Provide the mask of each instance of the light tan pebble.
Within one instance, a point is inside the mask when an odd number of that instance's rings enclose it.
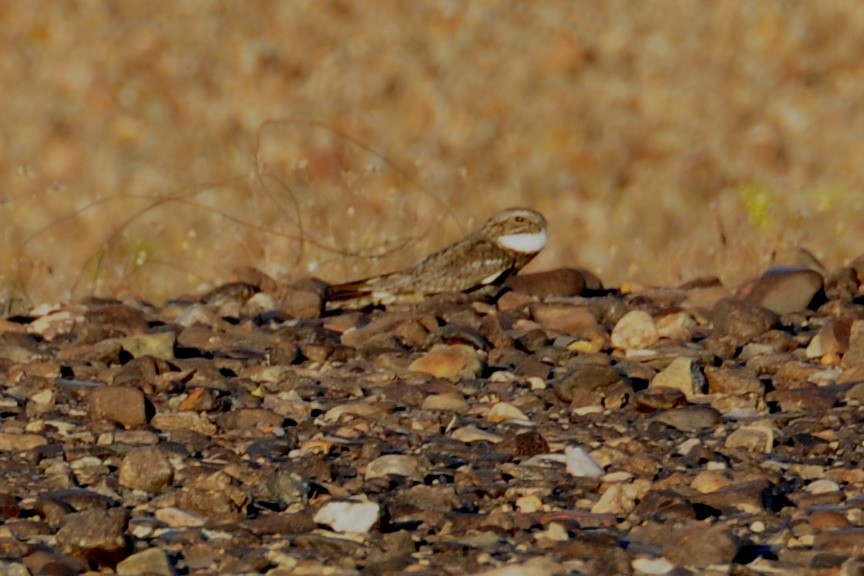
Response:
[[[190,512],[174,507],[158,508],[154,514],[157,520],[172,528],[200,527],[206,524],[206,518]]]
[[[655,322],[659,337],[686,341],[691,340],[696,324],[692,317],[687,312],[676,312],[663,315],[655,319]]]
[[[182,412],[178,413],[158,413],[151,419],[151,424],[155,429],[163,431],[184,430],[190,430],[206,436],[214,436],[218,431],[217,426],[212,422],[206,414],[200,414],[192,412]]]
[[[697,491],[704,494],[714,492],[731,484],[731,481],[723,474],[718,471],[707,471],[707,470],[698,474],[691,483],[691,487]]]
[[[499,435],[481,430],[472,424],[464,427],[454,430],[451,436],[454,439],[466,443],[470,443],[484,441],[496,444],[502,442],[504,438]]]
[[[823,494],[837,492],[840,490],[840,486],[834,481],[827,479],[820,479],[812,482],[803,488],[805,491],[811,494]]]
[[[535,535],[535,539],[539,540],[544,539],[551,540],[557,542],[564,542],[569,540],[569,535],[565,527],[560,522],[551,522],[545,530],[539,532]]]
[[[48,442],[43,436],[36,434],[28,434],[0,433],[0,452],[18,452],[27,451],[37,447],[46,445]]]
[[[770,453],[773,449],[774,437],[774,431],[769,426],[752,425],[744,426],[732,432],[726,439],[724,445],[728,448],[740,448],[749,451],[766,453]]]
[[[852,322],[850,318],[836,318],[830,320],[820,328],[819,332],[812,339],[808,345],[805,353],[807,358],[813,359],[829,355],[841,355],[846,352],[849,347]]]
[[[423,477],[423,473],[420,462],[416,457],[408,455],[391,454],[381,456],[370,462],[367,466],[365,477],[366,480],[377,478],[383,478],[391,475],[402,476],[413,480],[420,481]]]
[[[631,565],[637,574],[654,575],[660,576],[671,573],[677,566],[665,558],[661,557],[659,558],[638,558],[633,560]]]
[[[592,514],[604,514],[625,515],[631,512],[636,506],[636,500],[639,496],[640,486],[635,482],[630,484],[620,483],[613,484],[608,487],[597,502],[591,509]]]
[[[341,533],[357,533],[364,534],[369,532],[381,518],[381,508],[378,503],[367,501],[356,502],[350,501],[332,501],[327,503],[318,510],[314,516],[314,520],[317,524],[321,524],[330,527],[333,531]]]
[[[446,393],[444,394],[433,394],[425,397],[421,405],[421,410],[427,410],[446,411],[453,412],[457,414],[466,414],[471,407],[461,394],[457,393]]]
[[[687,456],[693,449],[701,444],[701,440],[694,438],[690,438],[683,442],[676,448],[676,452],[682,455]]]
[[[433,348],[422,356],[414,360],[408,367],[410,371],[427,373],[436,377],[445,378],[451,381],[456,381],[462,378],[475,378],[482,372],[483,364],[475,350],[468,346],[459,344],[450,346],[444,345],[439,345]]]
[[[700,365],[692,359],[680,357],[675,359],[663,370],[654,376],[648,387],[663,387],[677,389],[684,393],[685,397],[690,398],[705,391],[706,387],[706,380]]]
[[[517,509],[522,513],[533,513],[539,511],[542,505],[542,500],[536,495],[530,494],[521,496],[517,499],[515,504]]]
[[[506,421],[521,421],[526,422],[530,420],[523,412],[511,404],[504,402],[500,402],[491,407],[485,418],[492,423],[498,423]]]
[[[546,564],[533,561],[529,561],[522,564],[510,564],[481,572],[476,572],[474,576],[551,576],[560,573],[557,566],[547,563]],[[477,560],[479,564],[480,557],[478,554]]]
[[[82,322],[85,320],[84,316],[73,310],[61,310],[56,312],[42,316],[30,323],[28,327],[28,332],[37,334],[49,342],[60,336],[67,334],[72,331],[77,322]]]
[[[175,333],[170,331],[135,335],[122,338],[104,340],[103,343],[112,342],[118,343],[127,352],[135,358],[140,358],[146,356],[151,356],[155,358],[166,360],[174,360],[174,349],[177,337]]]
[[[624,315],[616,324],[611,335],[611,343],[613,347],[624,350],[641,349],[647,348],[657,343],[660,337],[653,318],[647,312],[639,310],[633,310]]]
[[[133,554],[127,557],[118,563],[116,567],[117,576],[138,576],[142,575],[163,576],[173,576],[175,572],[167,555],[162,549],[154,547]]]

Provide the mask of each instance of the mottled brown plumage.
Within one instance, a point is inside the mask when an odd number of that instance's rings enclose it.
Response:
[[[546,221],[540,213],[526,208],[512,208],[498,213],[488,220],[478,229],[459,242],[429,256],[408,269],[380,276],[329,286],[326,292],[326,310],[357,309],[372,305],[416,304],[431,295],[447,292],[466,292],[491,284],[499,284],[508,276],[517,272],[535,257],[546,244]]]

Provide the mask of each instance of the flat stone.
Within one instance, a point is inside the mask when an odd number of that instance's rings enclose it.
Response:
[[[843,367],[854,367],[864,365],[864,320],[856,320],[851,323],[848,344],[848,350],[843,354],[842,363]]]
[[[816,295],[823,287],[823,279],[820,273],[812,269],[795,267],[780,267],[768,270],[760,277],[747,286],[743,292],[743,295],[760,305],[779,314],[785,314],[807,309]]]
[[[699,568],[704,568],[716,564],[730,564],[737,554],[739,549],[739,543],[732,530],[720,524],[711,525],[693,522],[672,532],[663,546],[663,556],[674,563],[684,566],[693,566]]]
[[[148,549],[132,554],[117,564],[116,569],[118,576],[172,576],[176,573],[165,551],[159,548],[148,548]]]
[[[683,432],[693,432],[707,428],[712,428],[722,423],[722,415],[716,410],[706,406],[686,406],[682,407],[663,411],[650,417],[652,421],[659,422]]]
[[[778,314],[752,301],[740,298],[731,297],[719,300],[711,310],[710,314],[714,327],[716,336],[730,336],[741,342],[749,341],[766,332],[779,321]]]
[[[126,510],[118,508],[112,508],[105,510],[92,510],[68,514],[63,519],[56,535],[57,540],[69,552],[78,552],[89,553],[95,551],[101,551],[109,553],[120,550],[126,546],[124,532],[128,518],[128,514]]]
[[[38,434],[32,434],[24,433],[20,434],[4,432],[0,432],[0,451],[7,452],[21,452],[30,450],[48,444],[46,438]]]
[[[596,318],[587,306],[562,303],[535,303],[528,306],[532,317],[546,332],[565,334],[577,337],[583,337],[596,332],[600,329]]]
[[[851,329],[853,322],[850,318],[839,318],[829,320],[819,331],[813,338],[807,347],[806,352],[806,358],[819,358],[831,354],[845,354],[849,348],[850,343]],[[846,362],[850,364],[853,360],[851,356]],[[854,361],[860,364],[860,357]],[[860,348],[855,354],[861,354]]]
[[[651,315],[641,310],[633,310],[624,315],[616,324],[611,335],[611,343],[615,347],[626,351],[651,347],[659,341],[659,333]]]
[[[194,513],[174,507],[165,507],[157,510],[154,514],[155,518],[169,527],[176,528],[199,527],[206,524],[206,518]]]
[[[379,521],[381,517],[381,508],[379,504],[372,502],[331,501],[322,506],[314,516],[314,521],[319,524],[326,525],[336,532],[347,533],[368,533]]]
[[[764,453],[768,454],[773,450],[774,438],[774,433],[771,427],[767,426],[753,425],[749,425],[741,427],[729,434],[725,441],[726,448],[739,448],[744,450]]]
[[[689,341],[692,337],[696,328],[696,323],[689,313],[683,312],[672,312],[674,313],[665,314],[655,318],[655,323],[660,337],[665,338],[685,341]]]
[[[276,296],[277,303],[281,312],[290,318],[318,318],[324,308],[324,283],[313,278],[306,278],[292,283],[280,288]]]
[[[140,427],[146,425],[147,419],[144,393],[138,388],[129,386],[103,386],[92,391],[89,398],[89,418],[94,421],[105,420],[118,423],[128,429]]]
[[[706,380],[699,363],[689,358],[678,357],[650,381],[649,388],[663,387],[680,390],[688,398],[704,392]]]
[[[766,401],[770,403],[777,403],[783,412],[793,412],[804,411],[821,412],[831,409],[838,403],[840,396],[837,392],[828,389],[811,386],[796,388],[774,390],[766,394]]]
[[[712,394],[745,394],[749,393],[764,394],[765,386],[756,376],[753,371],[745,367],[725,365],[719,367],[707,366],[704,371],[707,384],[707,391]]]
[[[384,478],[391,475],[402,476],[409,479],[417,481],[421,481],[424,473],[419,460],[416,456],[391,454],[381,456],[370,462],[367,466],[365,477],[367,481],[376,478]]]
[[[174,332],[167,331],[147,334],[142,334],[107,340],[103,340],[102,343],[114,342],[118,344],[131,355],[136,358],[147,356],[168,360],[174,359],[174,348],[176,337]]]
[[[153,446],[138,448],[130,451],[124,458],[119,471],[119,482],[121,486],[152,492],[158,491],[170,485],[173,480],[174,474],[173,468],[168,459],[158,447]]]
[[[594,291],[602,290],[602,283],[595,275],[585,270],[573,268],[561,268],[556,270],[511,276],[505,281],[505,286],[517,292],[523,293],[542,298],[550,296],[569,297],[582,295],[586,290]]]
[[[210,420],[206,414],[200,414],[189,412],[181,412],[179,413],[158,413],[151,419],[151,424],[155,429],[163,431],[188,430],[207,436],[214,436],[218,431],[217,426]]]
[[[450,411],[458,414],[466,414],[470,408],[470,406],[460,393],[446,393],[444,394],[433,394],[425,397],[421,405],[421,409],[424,410]]]
[[[474,349],[465,345],[458,344],[453,346],[443,345],[437,345],[428,352],[413,361],[408,367],[410,371],[427,373],[436,377],[445,378],[454,382],[462,378],[473,378],[478,376],[483,368],[483,364]]]
[[[593,478],[598,478],[604,475],[605,471],[588,453],[585,449],[577,446],[567,446],[565,449],[565,464],[567,473],[571,476]]]

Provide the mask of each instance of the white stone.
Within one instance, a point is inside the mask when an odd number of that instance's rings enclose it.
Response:
[[[374,502],[331,501],[326,504],[314,515],[314,522],[328,526],[334,531],[342,533],[350,532],[355,533],[367,533],[379,520],[381,513],[380,506]]]
[[[576,446],[569,446],[565,448],[566,470],[568,474],[578,477],[584,477],[599,478],[605,474],[604,470],[583,448]]]

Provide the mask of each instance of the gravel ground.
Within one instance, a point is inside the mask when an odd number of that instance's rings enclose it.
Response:
[[[864,477],[859,429],[864,418],[864,307],[861,303],[863,265],[824,275],[807,268],[772,269],[733,292],[711,277],[673,288],[621,292],[602,288],[594,275],[576,268],[516,276],[496,296],[439,295],[414,308],[324,314],[320,283],[279,284],[259,275],[259,283],[231,283],[204,295],[155,307],[132,300],[88,299],[5,319],[0,332],[0,362],[7,377],[1,394],[0,570],[5,574],[77,574],[96,571],[123,574],[454,574],[541,575],[568,574],[858,574],[864,567]]]
[[[633,2],[219,2],[95,2],[2,2],[0,123],[0,317],[0,571],[4,574],[525,574],[860,574],[864,569],[864,476],[860,433],[864,395],[864,308],[862,131],[864,10],[846,0],[685,3]],[[322,284],[395,269],[457,238],[494,212],[516,204],[538,209],[549,221],[549,247],[499,294],[437,296],[412,309],[324,312]]]

